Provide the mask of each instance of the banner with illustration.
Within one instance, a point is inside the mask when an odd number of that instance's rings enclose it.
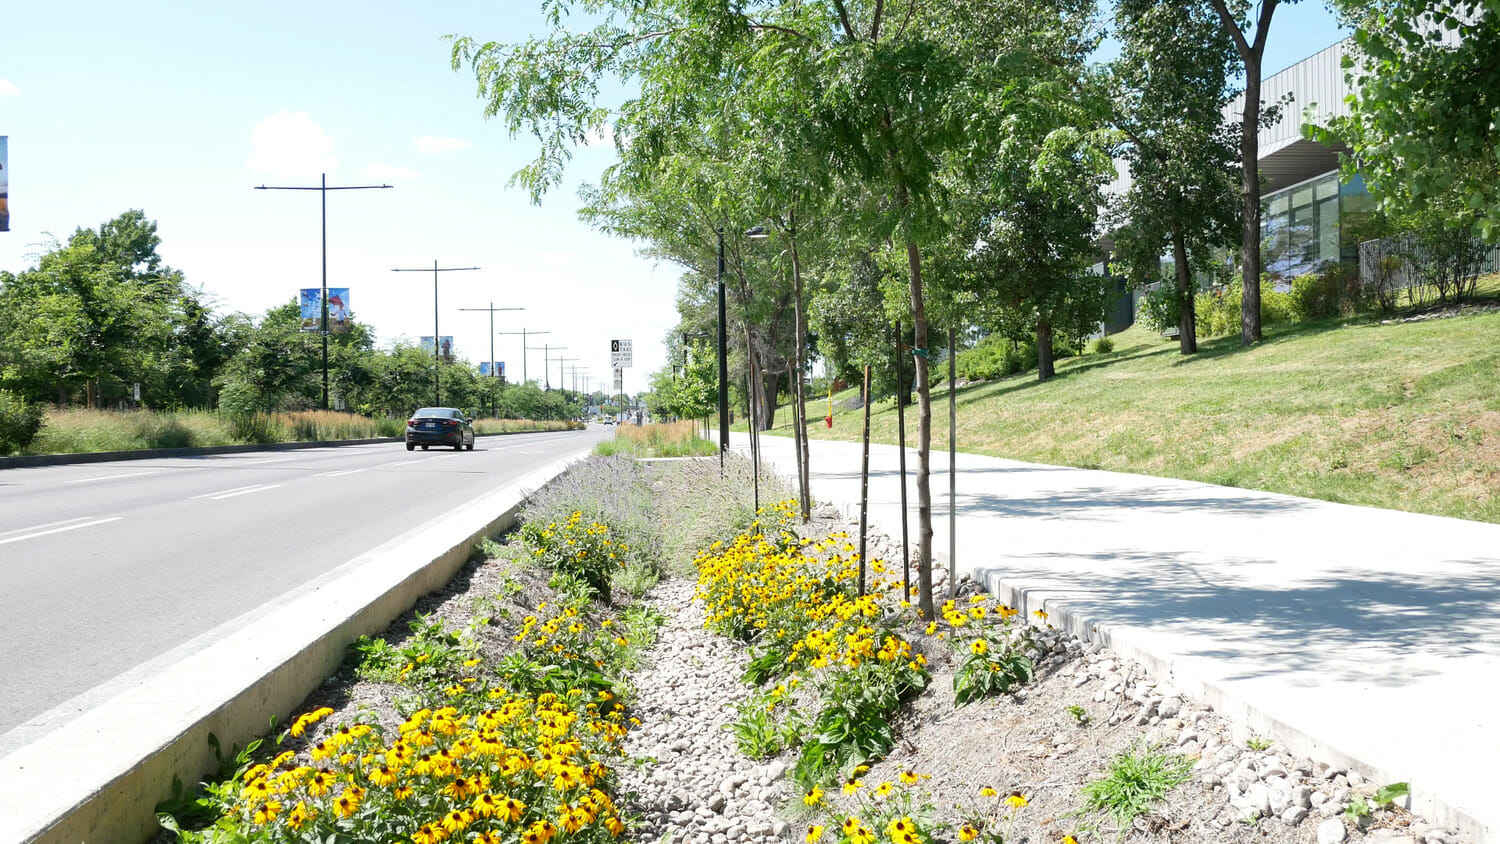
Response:
[[[328,328],[331,333],[342,334],[349,333],[352,328],[349,307],[350,295],[349,288],[328,288]],[[301,330],[305,332],[316,332],[320,330],[322,311],[321,288],[305,288],[300,290],[299,300],[301,323]]]
[[[503,379],[505,376],[505,365],[503,361],[494,362],[493,373],[490,362],[482,360],[479,364],[479,372],[482,377],[497,377]]]
[[[453,356],[453,338],[450,334],[440,337],[440,348],[439,353],[445,359],[451,360]],[[425,352],[432,353],[434,346],[434,340],[433,336],[422,336],[420,339],[420,346]]]
[[[0,231],[9,231],[8,186],[9,174],[8,151],[8,136],[0,136]]]

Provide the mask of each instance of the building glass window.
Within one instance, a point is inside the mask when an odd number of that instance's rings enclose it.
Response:
[[[1350,213],[1349,205],[1370,204],[1361,179],[1357,185],[1341,186],[1337,172],[1290,187],[1267,196],[1263,221],[1263,264],[1267,272],[1286,280],[1293,276],[1313,271],[1323,262],[1340,260],[1338,227],[1341,213]]]

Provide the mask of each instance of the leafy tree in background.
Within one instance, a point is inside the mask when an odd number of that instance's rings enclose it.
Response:
[[[1233,127],[1225,123],[1221,114],[1232,96],[1228,81],[1236,55],[1233,43],[1214,10],[1205,2],[1169,2],[1165,0],[1122,0],[1116,6],[1116,34],[1121,43],[1121,56],[1109,67],[1111,98],[1116,105],[1114,122],[1126,139],[1121,155],[1130,168],[1131,184],[1116,206],[1115,257],[1135,287],[1158,280],[1163,252],[1172,254],[1181,354],[1197,353],[1194,271],[1208,267],[1212,250],[1232,243],[1236,224]]]
[[[54,400],[61,404],[80,396],[86,405],[105,404],[127,396],[132,383],[142,383],[145,402],[156,407],[203,406],[212,401],[212,382],[230,354],[230,334],[223,322],[214,318],[203,293],[188,286],[181,273],[166,266],[157,253],[156,224],[134,209],[105,223],[97,230],[79,228],[66,244],[53,240],[35,268],[16,274],[0,274],[0,384],[15,388],[35,400]]]
[[[1231,37],[1243,68],[1245,89],[1240,127],[1241,177],[1241,263],[1243,295],[1241,305],[1241,343],[1247,346],[1262,340],[1260,292],[1261,189],[1258,167],[1259,153],[1259,132],[1265,116],[1261,102],[1262,62],[1272,19],[1279,0],[1261,0],[1252,29],[1243,0],[1210,0],[1225,32]]]
[[[1362,173],[1372,195],[1392,216],[1430,217],[1433,212],[1450,216],[1452,225],[1466,227],[1488,244],[1500,243],[1500,183],[1494,163],[1500,158],[1500,134],[1493,117],[1500,108],[1500,10],[1492,3],[1475,0],[1333,0],[1345,24],[1354,26],[1355,53],[1345,58],[1345,74],[1354,92],[1347,99],[1350,115],[1333,119],[1328,129],[1311,129],[1310,134],[1326,143],[1343,141],[1353,150],[1344,161],[1345,176]]]

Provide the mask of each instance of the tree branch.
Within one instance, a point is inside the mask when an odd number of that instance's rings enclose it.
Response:
[[[843,0],[833,0],[843,28],[848,38],[852,41],[857,40],[857,36],[852,26]]]
[[[876,0],[871,28],[870,39],[872,43],[878,42],[879,33],[883,14],[884,0]]]
[[[1242,59],[1247,59],[1250,55],[1251,48],[1238,24],[1228,10],[1224,0],[1211,0],[1211,4],[1223,24],[1228,30]]]
[[[747,23],[751,30],[763,30],[777,32],[793,36],[804,40],[811,41],[812,37],[804,33],[794,29],[774,24],[762,24],[751,22]]]

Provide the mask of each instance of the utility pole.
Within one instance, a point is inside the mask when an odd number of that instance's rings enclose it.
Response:
[[[433,278],[434,304],[434,372],[435,406],[441,406],[440,387],[441,337],[438,327],[438,280],[440,272],[459,271],[474,271],[481,268],[472,267],[439,268],[439,261],[435,260],[432,268]],[[393,268],[392,272],[427,272],[427,268]]]
[[[494,341],[495,334],[494,327],[494,312],[499,311],[517,311],[526,309],[521,307],[495,308],[491,300],[489,308],[460,308],[459,311],[487,311],[490,316],[490,354],[489,359],[490,377],[498,378],[495,364]],[[494,398],[492,393],[492,416],[495,416],[495,407]]]
[[[518,332],[497,332],[497,335],[502,336],[519,334],[523,339],[523,384],[530,380],[527,371],[526,349],[531,348],[526,345],[526,339],[528,335],[528,331],[524,328]],[[530,331],[530,335],[547,334],[552,333],[549,331]]]
[[[564,346],[552,346],[545,344],[541,347],[529,347],[533,350],[540,350],[544,351],[544,374],[545,390],[550,391],[550,377],[549,364],[550,349],[555,348],[561,350],[568,349]]]
[[[320,332],[322,336],[322,386],[321,409],[328,410],[329,405],[328,354],[328,291],[327,268],[327,191],[334,190],[390,189],[394,186],[386,185],[327,186],[325,172],[321,176],[320,186],[271,186],[263,185],[253,188],[259,190],[276,190],[319,191],[321,195],[322,241],[321,306]]]

